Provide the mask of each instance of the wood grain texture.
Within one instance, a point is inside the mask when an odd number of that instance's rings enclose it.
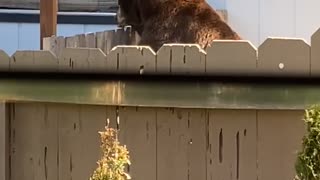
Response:
[[[10,148],[11,156],[11,180],[18,180],[22,179],[27,180],[51,180],[58,179],[58,156],[57,147],[58,149],[57,122],[56,113],[48,110],[48,106],[40,104],[22,103],[20,104],[15,104],[14,107],[11,122],[11,150]]]
[[[9,104],[0,101],[0,148],[0,179],[5,180],[9,180],[9,130],[10,132],[9,125]]]
[[[207,154],[207,179],[210,180],[220,179],[243,180],[256,180],[256,174],[257,152],[256,145],[257,147],[256,124],[256,111],[252,110],[211,110],[208,114],[208,137],[209,135]]]
[[[320,44],[320,29],[319,29],[312,35],[311,40],[311,66],[310,64],[311,70],[311,76],[314,77],[319,77],[320,75],[320,50],[319,52]]]
[[[157,110],[157,180],[165,180],[186,179],[195,180],[206,179],[206,142],[205,119],[205,113],[201,110],[189,110],[165,108],[162,108]]]
[[[68,180],[72,179],[87,180],[97,166],[96,161],[101,157],[100,142],[98,131],[104,130],[108,118],[111,126],[120,130],[119,138],[121,145],[126,145],[129,151],[132,163],[127,169],[134,179],[144,179],[173,180],[177,179],[206,180],[226,179],[237,180],[247,180],[292,179],[294,175],[293,166],[297,151],[300,147],[301,138],[305,132],[302,119],[303,111],[287,110],[236,110],[216,109],[212,110],[198,109],[165,108],[143,107],[120,107],[89,105],[30,103],[16,103],[10,106],[10,149],[11,163],[4,171],[10,170],[11,180]],[[4,143],[3,131],[0,131],[0,143]],[[0,172],[3,172],[3,161],[0,161]],[[0,151],[0,158],[5,155],[4,151]],[[0,124],[4,122],[1,113]],[[0,112],[4,110],[1,103]]]
[[[310,55],[311,50],[310,46],[306,42],[301,39],[293,39],[269,38],[258,48],[258,72],[264,75],[271,76],[279,76],[277,77],[284,76],[291,77],[293,76],[306,77],[310,76],[311,72],[311,59]]]
[[[274,180],[294,179],[295,173],[294,165],[297,156],[297,152],[301,150],[302,136],[306,133],[303,120],[302,120],[304,111],[288,111],[266,110],[262,110],[257,112],[258,132],[258,157],[259,163],[258,174],[259,180],[269,180],[270,178]]]
[[[156,156],[157,149],[156,134],[156,130],[157,116],[156,109],[150,108],[126,107],[120,107],[119,110],[120,125],[119,127],[120,131],[119,138],[120,142],[128,148],[131,162],[133,164],[128,168],[128,172],[133,179],[156,179],[157,155]]]
[[[0,49],[0,70],[3,71],[9,71],[10,67],[10,58],[7,54],[7,53]]]

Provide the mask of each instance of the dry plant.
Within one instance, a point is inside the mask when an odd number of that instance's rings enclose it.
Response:
[[[320,106],[314,106],[305,111],[304,120],[305,123],[307,128],[307,133],[303,138],[302,145],[302,149],[298,154],[297,160],[295,166],[296,171],[296,175],[295,179],[298,180],[319,180],[320,178]]]
[[[129,174],[125,172],[126,165],[131,165],[130,160],[129,153],[125,145],[124,146],[120,145],[119,141],[118,140],[118,130],[106,126],[105,131],[101,132],[99,132],[101,138],[101,142],[102,158],[97,162],[98,166],[94,172],[90,180],[124,180],[131,179],[130,175]]]

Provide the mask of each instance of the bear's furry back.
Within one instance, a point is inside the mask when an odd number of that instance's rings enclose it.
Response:
[[[240,36],[235,32],[231,28],[227,23],[223,21],[217,12],[204,0],[136,0],[139,1],[140,9],[138,10],[141,15],[141,20],[143,28],[139,45],[147,45],[156,51],[165,43],[198,43],[202,48],[206,48],[214,39],[224,39],[241,40]],[[151,3],[146,3],[143,1],[154,1]]]

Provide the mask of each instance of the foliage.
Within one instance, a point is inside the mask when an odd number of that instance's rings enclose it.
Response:
[[[303,137],[302,144],[302,149],[298,154],[297,160],[295,166],[296,171],[296,175],[295,179],[298,180],[319,180],[320,178],[320,106],[313,106],[305,111],[304,120],[305,123],[307,128],[307,134]]]
[[[125,169],[126,165],[130,165],[129,154],[128,150],[127,150],[125,145],[121,146],[118,140],[117,135],[118,131],[112,128],[106,127],[104,132],[99,132],[101,139],[102,158],[97,162],[98,166],[96,170],[94,172],[90,180],[122,180],[131,179],[131,177],[125,171]]]

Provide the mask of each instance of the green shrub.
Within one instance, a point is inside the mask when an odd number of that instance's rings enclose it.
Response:
[[[106,127],[104,132],[99,132],[101,139],[102,158],[97,162],[98,166],[96,170],[94,172],[90,180],[122,180],[131,179],[131,177],[125,171],[125,169],[126,165],[130,165],[129,154],[128,149],[127,151],[126,146],[121,146],[119,142],[117,137],[118,131],[112,128],[110,128]]]
[[[297,160],[295,165],[296,175],[295,179],[300,180],[320,180],[320,106],[313,106],[305,111],[304,120],[307,130],[307,134],[303,137],[302,144],[302,150],[298,154]]]

